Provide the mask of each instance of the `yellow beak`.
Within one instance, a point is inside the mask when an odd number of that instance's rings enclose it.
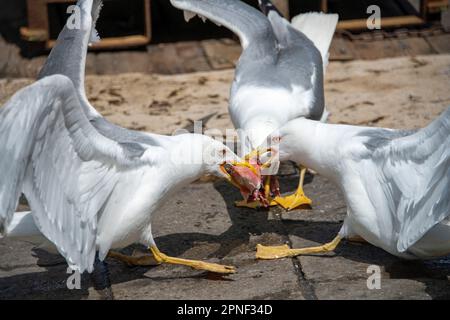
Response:
[[[249,153],[249,154],[244,157],[245,161],[250,161],[250,159],[255,158],[259,158],[261,154],[274,151],[271,149],[273,148],[257,148]],[[261,165],[261,168],[269,168],[274,156],[272,155],[265,163]]]
[[[256,168],[254,166],[247,162],[240,162],[234,161],[229,163],[225,162],[220,165],[220,170],[225,174],[226,180],[238,188],[240,188],[240,186],[235,182],[233,178],[228,172],[225,168],[225,164],[229,164],[233,166],[240,166],[249,168],[255,175],[258,175]]]

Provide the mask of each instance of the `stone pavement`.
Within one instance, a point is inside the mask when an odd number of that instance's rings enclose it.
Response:
[[[309,178],[305,191],[314,201],[314,210],[302,210],[286,213],[277,208],[266,211],[257,211],[235,208],[233,204],[239,197],[239,193],[224,182],[194,183],[174,197],[171,203],[167,203],[153,218],[153,227],[157,242],[162,251],[170,255],[235,265],[239,271],[234,275],[222,277],[180,266],[164,265],[153,267],[129,267],[119,262],[108,259],[111,273],[112,286],[116,299],[450,299],[450,257],[428,262],[400,260],[371,245],[343,242],[334,253],[273,261],[258,261],[254,259],[255,244],[276,245],[287,243],[299,247],[321,244],[330,240],[336,235],[345,216],[346,211],[343,199],[338,190],[322,177]],[[68,290],[66,286],[67,276],[67,266],[59,256],[46,253],[25,242],[2,239],[0,243],[0,299],[96,299],[100,297],[93,288],[88,276],[83,276],[81,290]],[[367,289],[367,270],[370,265],[378,265],[381,269],[381,290],[371,290]],[[298,176],[292,175],[281,179],[282,190],[294,190]],[[124,253],[130,253],[140,246],[124,249]]]

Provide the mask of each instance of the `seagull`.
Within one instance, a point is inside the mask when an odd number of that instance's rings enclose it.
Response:
[[[247,153],[264,143],[268,135],[291,120],[302,117],[317,120],[326,121],[328,114],[325,108],[323,83],[324,73],[328,58],[328,51],[338,20],[338,14],[309,13],[300,15],[293,19],[292,25],[279,13],[271,2],[266,0],[259,0],[260,8],[267,16],[239,0],[171,0],[172,5],[183,10],[187,21],[197,14],[204,20],[208,19],[231,30],[239,37],[243,52],[236,67],[235,76],[231,89],[229,110],[232,121],[237,130],[246,159],[249,161],[257,155]],[[268,176],[265,180],[266,197],[270,199],[268,191],[277,196],[269,205],[279,205],[289,210],[305,205],[311,205],[311,200],[303,193],[303,184],[306,168],[300,166],[300,179],[296,194],[284,198],[280,197],[278,183]],[[241,201],[236,205],[254,208],[259,207],[261,203]]]
[[[344,195],[347,206],[347,214],[342,227],[335,239],[329,243],[314,248],[291,249],[286,245],[274,247],[257,246],[257,259],[273,259],[334,250],[343,238],[360,238],[396,256],[407,259],[428,259],[449,254],[450,250],[450,106],[439,117],[426,127],[420,130],[413,131],[326,124],[305,119],[297,119],[290,122],[271,135],[270,140],[273,145],[269,152],[277,152],[280,160],[291,160],[311,168],[327,178],[339,187]]]
[[[185,265],[197,269],[226,274],[235,272],[235,267],[167,256],[158,249],[152,234],[151,216],[164,202],[170,201],[176,192],[201,176],[209,174],[224,178],[241,189],[248,196],[257,194],[261,184],[253,167],[244,162],[222,143],[204,135],[186,134],[167,136],[129,130],[110,123],[99,114],[89,103],[84,90],[84,73],[87,45],[98,38],[94,27],[101,9],[101,0],[80,0],[76,5],[80,8],[81,20],[80,29],[64,28],[41,73],[37,82],[17,92],[0,111],[0,173],[0,237],[9,235],[34,236],[41,234],[53,243],[72,269],[81,272],[93,272],[96,259],[102,261],[109,255],[132,264],[141,264],[140,258],[124,256],[109,250],[119,249],[138,242],[148,247],[157,263],[164,263]],[[26,196],[32,211],[28,213],[14,214],[21,192]]]

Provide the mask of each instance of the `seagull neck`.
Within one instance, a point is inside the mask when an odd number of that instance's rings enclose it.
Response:
[[[244,153],[246,154],[261,145],[266,142],[266,138],[280,126],[275,120],[268,117],[262,116],[256,116],[244,126],[244,130],[240,132],[240,139],[245,147]]]
[[[204,172],[203,153],[203,140],[200,135],[188,134],[172,136],[172,143],[174,143],[170,148],[170,155],[171,169],[172,173],[187,183],[193,182],[202,176]]]
[[[202,175],[202,165],[192,165],[188,163],[183,164],[177,164],[171,167],[169,173],[172,176],[176,177],[176,182],[174,179],[174,184],[184,186],[182,185],[187,185],[199,179]]]
[[[339,177],[338,164],[339,166],[339,146],[341,145],[342,137],[340,130],[336,130],[336,126],[321,123],[317,121],[302,119],[301,123],[290,129],[288,135],[282,136],[280,147],[280,160],[290,160],[311,169],[328,178],[336,181]]]

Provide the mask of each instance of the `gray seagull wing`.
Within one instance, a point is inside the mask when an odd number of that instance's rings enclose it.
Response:
[[[404,252],[421,238],[427,231],[450,215],[450,106],[442,115],[425,128],[410,134],[407,131],[403,137],[401,133],[397,138],[392,138],[393,133],[388,131],[383,135],[374,136],[369,133],[369,138],[365,144],[370,154],[368,156],[375,162],[378,173],[376,177],[381,180],[384,194],[394,211],[399,228],[399,236],[397,248],[400,252]]]
[[[66,24],[60,34],[46,62],[39,75],[39,79],[43,78],[47,76],[59,74],[67,76],[73,83],[79,96],[80,102],[85,113],[93,125],[101,134],[126,146],[135,143],[140,143],[157,146],[161,144],[167,137],[159,135],[139,132],[122,128],[111,123],[101,116],[90,103],[87,98],[85,91],[85,67],[88,48],[90,43],[100,40],[98,34],[95,28],[102,6],[102,0],[80,0],[76,3],[79,10],[80,28],[71,28]],[[77,13],[75,11],[67,21],[71,21]]]
[[[248,55],[254,58],[258,58],[272,55],[276,53],[276,40],[269,22],[262,13],[239,0],[171,0],[172,5],[179,9],[198,14],[211,20],[216,23],[224,26],[239,36],[244,52]]]
[[[2,175],[0,182],[0,231],[5,232],[12,218],[21,192],[23,191],[29,200],[35,222],[43,234],[54,243],[71,266],[81,271],[92,271],[96,248],[97,215],[110,197],[117,182],[126,174],[127,170],[143,170],[147,167],[155,165],[164,154],[165,149],[141,144],[139,150],[125,146],[100,134],[88,120],[82,108],[76,90],[69,78],[61,75],[55,75],[43,79],[17,92],[0,111],[0,146],[2,153],[0,160],[0,171]]]

